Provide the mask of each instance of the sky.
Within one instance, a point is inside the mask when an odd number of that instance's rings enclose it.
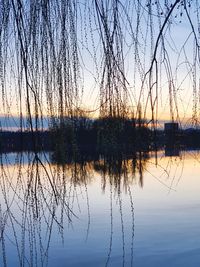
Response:
[[[151,91],[155,117],[160,121],[172,119],[172,112],[175,120],[185,123],[193,117],[199,115],[199,67],[194,48],[197,47],[192,30],[191,23],[193,23],[198,43],[199,42],[198,3],[192,2],[190,9],[187,5],[190,21],[182,6],[177,6],[172,13],[168,24],[164,27],[163,36],[159,41],[156,56],[158,70],[155,70],[155,60],[152,66],[153,71],[151,78],[148,72],[152,62],[152,56],[155,50],[155,44],[161,28],[169,11],[162,1],[152,2],[150,17],[149,11],[148,1],[122,1],[123,6],[119,4],[118,31],[110,44],[115,58],[119,58],[120,68],[110,73],[121,78],[121,69],[126,77],[127,105],[131,111],[136,112],[139,100],[146,118],[150,120],[152,116],[149,92]],[[39,114],[50,115],[50,108],[58,116],[60,108],[60,87],[63,92],[63,98],[68,97],[66,91],[73,91],[72,106],[76,106],[85,111],[87,115],[94,117],[98,116],[100,104],[100,89],[103,83],[103,92],[105,92],[108,81],[107,73],[102,77],[107,66],[105,49],[106,41],[105,22],[108,27],[108,33],[111,38],[115,26],[113,2],[108,0],[103,2],[98,1],[100,8],[106,8],[106,20],[99,22],[98,13],[94,5],[94,1],[82,0],[72,12],[77,16],[72,18],[68,8],[63,15],[62,1],[58,1],[61,6],[52,6],[50,18],[51,22],[53,49],[51,47],[51,34],[45,33],[40,16],[37,23],[30,24],[31,19],[24,19],[27,28],[21,33],[24,38],[24,45],[29,52],[28,61],[28,71],[30,102],[30,108],[34,117],[35,112],[35,102],[40,103]],[[8,41],[3,48],[2,61],[5,65],[4,86],[1,91],[2,104],[0,110],[1,117],[16,117],[20,115],[20,94],[21,96],[21,110],[23,115],[27,115],[27,88],[25,82],[25,69],[23,65],[23,58],[21,57],[19,37],[16,33],[16,24],[9,23],[8,32]],[[28,7],[24,8],[27,15],[31,17],[31,13]],[[65,35],[62,31],[63,18],[65,18]],[[32,88],[37,94],[37,100],[32,92]],[[76,38],[77,46],[73,44]],[[54,103],[52,109],[49,103]],[[168,1],[169,5],[175,1]],[[47,58],[43,58],[46,52]],[[68,82],[66,88],[64,82]],[[78,94],[74,93],[78,89]]]

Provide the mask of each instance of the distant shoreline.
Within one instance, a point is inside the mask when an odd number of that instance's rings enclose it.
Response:
[[[54,148],[52,140],[53,139],[52,134],[50,130],[43,131],[32,131],[34,132],[28,131],[0,131],[0,153],[12,152],[35,151],[34,142],[33,140],[36,140],[37,146],[37,151],[54,151]],[[156,130],[156,138],[153,140],[141,140],[144,142],[149,141],[149,145],[143,149],[139,144],[135,150],[138,151],[147,150],[154,149],[153,144],[154,141],[157,149],[167,147],[179,147],[182,149],[186,149],[191,148],[196,149],[200,148],[200,129],[189,128],[188,129],[180,130],[179,132],[179,136],[173,138],[172,142],[170,144],[164,130]],[[76,143],[81,150],[83,149],[86,154],[88,149],[88,151],[96,151],[96,143],[90,143],[91,140],[87,138],[88,132],[87,134],[80,143]],[[128,146],[129,144],[125,139],[124,143]],[[153,135],[152,131],[149,132]],[[96,137],[94,133],[95,139]]]

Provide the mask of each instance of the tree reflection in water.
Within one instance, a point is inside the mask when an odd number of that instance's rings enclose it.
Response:
[[[88,190],[88,185],[94,181],[96,172],[101,176],[101,185],[102,193],[109,189],[110,205],[110,231],[109,244],[105,266],[109,265],[112,253],[114,228],[114,223],[115,217],[113,213],[113,202],[117,203],[120,216],[122,249],[123,257],[123,266],[125,266],[126,259],[124,222],[123,207],[123,195],[124,191],[128,195],[130,203],[131,219],[131,267],[133,263],[134,233],[134,202],[132,190],[132,184],[138,182],[141,187],[144,185],[143,178],[143,173],[148,170],[148,165],[153,163],[149,153],[143,152],[137,152],[129,158],[122,158],[103,157],[87,160],[89,161],[82,160],[78,162],[58,163],[50,163],[47,158],[46,154],[5,154],[1,155],[1,171],[0,188],[1,192],[0,215],[0,236],[2,260],[3,266],[9,266],[7,262],[10,247],[15,247],[19,262],[14,264],[17,266],[48,266],[48,253],[52,237],[52,233],[56,228],[64,244],[64,233],[66,225],[73,227],[73,221],[78,219],[81,212],[82,203],[84,199],[87,209],[87,219],[86,242],[88,238],[91,224],[90,202]],[[169,177],[170,167],[174,160],[169,157],[169,164],[164,168],[157,163],[157,167],[163,169],[162,173]],[[171,182],[171,189],[173,184],[174,175]],[[155,177],[159,180],[161,177]]]

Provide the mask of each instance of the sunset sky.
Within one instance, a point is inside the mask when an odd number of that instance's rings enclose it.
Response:
[[[145,74],[150,68],[157,38],[162,24],[163,24],[168,11],[164,9],[165,5],[159,7],[162,11],[159,18],[156,14],[156,5],[152,6],[152,15],[150,17],[146,6],[141,4],[139,19],[136,16],[136,7],[123,1],[127,13],[121,8],[120,26],[123,46],[124,70],[124,74],[127,80],[126,85],[128,91],[127,96],[127,105],[131,111],[136,113],[139,101],[146,118],[150,120],[152,115],[150,101],[148,97],[151,89],[154,106],[154,112],[158,121],[169,120],[172,118],[171,113],[173,113],[175,121],[179,117],[184,124],[196,114],[197,118],[199,114],[199,71],[198,60],[197,41],[200,39],[195,40],[195,36],[192,32],[192,24],[195,30],[196,38],[199,38],[197,10],[197,6],[192,6],[187,10],[190,14],[191,22],[188,18],[182,7],[174,9],[170,17],[169,23],[164,27],[163,34],[163,39],[159,38],[156,60],[158,61],[157,78],[157,84],[155,76],[155,63],[153,66],[153,71],[151,83],[154,86],[150,89],[148,74],[144,82]],[[80,8],[77,12],[77,37],[79,64],[79,72],[80,76],[77,82],[78,84],[79,96],[78,102],[79,108],[88,111],[85,113],[92,117],[97,117],[99,113],[100,97],[100,90],[105,59],[102,41],[100,35],[97,18],[93,7],[88,2],[80,1]],[[2,93],[3,104],[0,109],[1,116],[20,116],[20,97],[19,92],[21,89],[21,104],[23,116],[27,113],[25,102],[27,95],[24,80],[24,75],[19,68],[19,53],[16,49],[17,45],[14,26],[10,28],[10,39],[8,45],[6,64],[6,73],[4,86]],[[34,69],[35,77],[30,75],[30,82],[38,93],[38,97],[42,110],[42,114],[45,116],[49,115],[45,89],[45,77],[42,76],[40,57],[39,54],[39,69]],[[55,31],[54,39],[56,47],[57,61],[62,60],[59,50],[62,43],[58,27],[58,32]],[[53,97],[55,112],[57,114],[58,106],[58,100],[56,94]],[[34,98],[31,94],[31,109],[34,116]],[[110,28],[114,27],[111,14],[110,21]],[[137,26],[137,21],[139,21],[139,28],[138,33],[136,30]],[[55,83],[51,90],[57,90]],[[33,81],[37,75],[37,82]],[[38,37],[37,44],[41,43]],[[88,14],[83,18],[81,15]],[[171,99],[169,92],[171,89]]]

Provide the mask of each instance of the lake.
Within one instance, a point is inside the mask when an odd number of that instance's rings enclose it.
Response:
[[[146,154],[138,153],[136,159],[110,160],[101,159],[88,162],[74,163],[59,165],[51,162],[51,155],[44,153],[37,157],[30,153],[17,154],[13,153],[1,155],[0,203],[0,266],[14,267],[19,266],[46,266],[50,267],[79,266],[105,266],[164,267],[188,266],[193,267],[200,266],[200,151],[180,151],[171,154],[167,151],[159,151]]]

